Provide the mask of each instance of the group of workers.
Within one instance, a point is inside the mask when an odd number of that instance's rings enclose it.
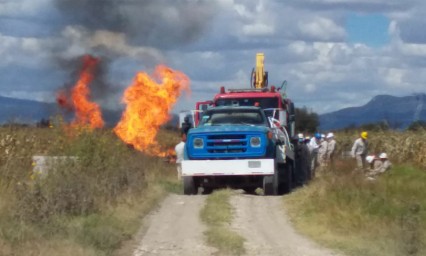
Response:
[[[390,169],[392,166],[391,162],[390,162],[386,153],[380,153],[378,156],[374,155],[368,155],[368,133],[364,131],[361,133],[359,138],[355,140],[354,144],[353,144],[351,152],[351,156],[356,159],[357,167],[358,170],[366,170],[366,175],[368,179],[374,179],[374,178]]]
[[[319,133],[315,133],[312,138],[308,136],[304,137],[303,133],[299,133],[297,137],[298,141],[296,148],[298,168],[302,174],[300,180],[309,180],[320,174],[315,172],[319,166],[321,171],[325,171],[325,167],[334,165],[333,163],[336,147],[336,142],[334,136],[334,134],[330,132],[327,135]]]
[[[315,177],[320,176],[330,169],[334,169],[334,161],[336,150],[336,141],[333,133],[331,132],[326,135],[317,132],[312,138],[308,136],[306,137],[300,132],[297,137],[298,142],[296,146],[297,164],[300,174],[298,179],[300,184],[301,183]],[[355,140],[352,147],[351,155],[356,161],[357,170],[363,171],[368,179],[374,179],[374,178],[390,169],[392,165],[388,158],[387,154],[383,152],[378,155],[368,155],[368,133],[364,131],[360,135],[360,137]]]

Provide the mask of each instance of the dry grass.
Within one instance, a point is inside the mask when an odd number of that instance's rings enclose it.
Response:
[[[71,133],[64,133],[62,129],[10,128],[1,128],[0,134],[0,170],[0,255],[110,255],[135,233],[140,225],[141,219],[166,192],[179,190],[180,186],[175,179],[175,166],[166,162],[162,159],[146,156],[129,148],[116,138],[110,130],[91,132],[82,130]],[[78,160],[56,165],[50,170],[46,178],[32,177],[32,155],[76,156]],[[179,142],[179,137],[173,132],[161,131],[170,144]]]
[[[244,238],[239,235],[234,231],[230,230],[229,226],[233,217],[232,208],[229,202],[232,192],[229,190],[218,190],[220,191],[215,191],[206,199],[206,204],[200,213],[201,220],[207,224],[208,229],[205,233],[208,243],[218,249],[221,255],[241,255],[245,253],[244,244]]]
[[[394,256],[409,255],[426,255],[426,192],[423,187],[426,182],[426,172],[422,170],[408,166],[396,166],[390,172],[385,174],[375,181],[367,181],[363,175],[344,170],[352,170],[352,164],[339,163],[337,170],[312,182],[309,186],[298,190],[285,198],[285,203],[296,226],[303,232],[327,246],[343,250],[348,255]]]

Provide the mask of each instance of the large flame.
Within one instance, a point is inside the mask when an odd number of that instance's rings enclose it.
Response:
[[[71,100],[69,100],[66,94],[66,91],[60,91],[57,97],[57,101],[61,106],[75,111],[75,117],[71,125],[78,126],[87,126],[91,128],[101,128],[104,126],[104,122],[102,118],[102,114],[99,105],[94,102],[90,101],[90,90],[89,86],[93,79],[95,70],[99,62],[99,59],[89,55],[85,55],[82,60],[83,62],[83,66],[78,80],[72,89],[71,94]]]
[[[161,125],[165,124],[169,119],[169,113],[183,90],[189,90],[189,78],[184,74],[178,71],[173,70],[163,65],[159,65],[155,70],[152,79],[147,73],[139,72],[134,79],[133,83],[126,89],[123,98],[123,102],[127,105],[120,121],[114,129],[115,132],[119,138],[136,149],[153,155],[164,156],[168,154],[166,151],[161,150],[156,140],[156,136]]]

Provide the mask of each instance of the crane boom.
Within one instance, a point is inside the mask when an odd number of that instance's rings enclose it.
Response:
[[[268,86],[268,76],[264,69],[264,54],[262,53],[257,53],[256,56],[256,65],[254,70],[253,71],[252,76],[253,82],[252,86],[256,89],[262,89]]]

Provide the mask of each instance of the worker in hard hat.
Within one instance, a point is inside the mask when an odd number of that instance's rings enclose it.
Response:
[[[374,155],[366,157],[366,161],[370,164],[370,168],[366,176],[370,178],[374,178],[379,175],[382,174],[391,168],[392,166],[391,162],[390,162],[386,153],[381,153],[378,157],[374,156]]]
[[[353,145],[351,152],[352,158],[353,156],[356,160],[357,165],[357,169],[362,170],[366,167],[365,160],[366,157],[368,153],[368,142],[367,137],[368,139],[368,133],[365,131],[363,131],[358,139],[356,139]]]
[[[296,145],[296,166],[297,170],[296,175],[296,181],[297,185],[303,185],[309,181],[311,179],[310,174],[310,170],[309,165],[310,167],[310,155],[308,147],[305,142],[305,138],[302,133],[298,133],[298,141]]]
[[[311,170],[311,178],[314,178],[315,176],[315,171],[318,165],[318,150],[320,146],[321,134],[319,133],[315,133],[314,138],[313,136],[308,144],[308,148],[310,153],[311,165],[310,164]]]
[[[334,157],[336,146],[336,142],[334,138],[334,134],[331,132],[327,134],[326,138],[328,143],[327,146],[327,151],[326,155],[327,159],[326,158],[327,164],[328,166],[333,167],[334,165]]]
[[[380,173],[383,173],[392,168],[392,163],[390,162],[386,153],[381,153],[379,156],[380,161],[381,165],[380,169],[378,169],[379,174]]]
[[[320,167],[320,172],[322,173],[326,171],[327,163],[327,154],[328,142],[325,137],[326,137],[325,134],[321,134],[320,145],[318,151],[318,163]]]

